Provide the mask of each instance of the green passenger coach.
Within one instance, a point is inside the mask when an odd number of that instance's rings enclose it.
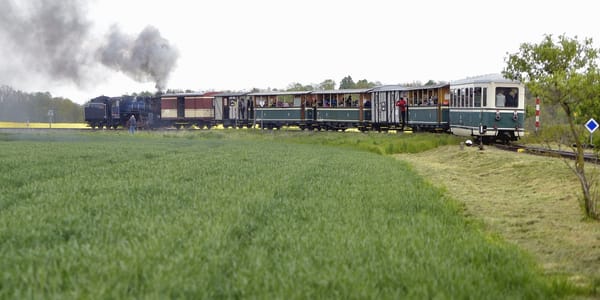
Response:
[[[500,140],[506,143],[516,140],[524,135],[525,101],[525,89],[522,83],[506,79],[497,74],[492,74],[451,82],[450,112],[449,116],[451,132],[456,135],[471,136],[488,141]]]

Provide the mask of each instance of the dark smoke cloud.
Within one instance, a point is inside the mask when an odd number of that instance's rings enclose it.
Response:
[[[79,83],[81,67],[89,64],[89,51],[86,51],[84,44],[92,24],[83,17],[85,7],[80,5],[77,0],[55,1],[25,1],[19,2],[8,0],[0,0],[0,34],[5,37],[3,44],[13,55],[22,60],[22,63],[32,71],[44,73],[59,79],[69,79]]]
[[[6,65],[21,66],[10,71],[18,70],[21,74],[1,74],[0,78],[9,76],[26,78],[28,76],[16,76],[31,73],[44,76],[52,81],[68,80],[80,85],[85,84],[88,76],[87,71],[101,64],[124,73],[138,81],[155,81],[157,89],[164,89],[170,73],[175,66],[178,56],[178,51],[164,39],[156,28],[149,26],[136,37],[129,36],[120,32],[115,25],[104,39],[91,36],[92,22],[86,18],[87,2],[79,0],[30,0],[26,1],[0,0],[0,40],[3,49],[0,54],[4,54],[5,58],[0,58],[0,65],[6,57],[19,62],[6,62]]]
[[[170,72],[175,66],[176,61],[178,57],[178,52],[169,43],[166,39],[162,38],[159,32],[156,28],[149,26],[144,29],[136,38],[123,34],[117,26],[113,26],[105,44],[100,48],[98,53],[102,63],[115,69],[120,70],[139,81],[144,81],[153,80],[156,84],[156,88],[160,90],[164,90]]]

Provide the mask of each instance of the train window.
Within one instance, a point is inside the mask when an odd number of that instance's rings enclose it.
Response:
[[[459,103],[459,96],[460,92],[457,88],[454,92],[454,107],[458,107]]]
[[[518,89],[516,88],[504,87],[498,87],[497,86],[495,95],[496,102],[495,102],[497,107],[517,107],[518,105]]]
[[[481,107],[482,95],[482,89],[481,87],[477,87],[475,88],[474,89],[474,107]]]
[[[483,106],[486,107],[487,105],[487,88],[483,88],[482,94],[483,98]]]
[[[466,106],[465,103],[466,93],[465,89],[461,89],[460,105],[461,107],[465,107]]]
[[[460,96],[461,94],[459,89],[456,89],[454,92],[454,97],[453,102],[454,100],[454,105],[452,106],[457,107],[461,104],[459,104],[460,98]]]
[[[506,107],[517,107],[518,105],[518,98],[519,100],[518,93],[518,89],[516,88],[511,88],[508,92],[508,93],[506,97]]]
[[[453,91],[452,89],[452,100],[451,98],[452,105],[450,106],[456,107],[457,105],[457,100],[458,94],[457,96],[458,90],[454,89]]]
[[[469,88],[468,91],[468,96],[467,94],[468,98],[467,105],[469,107],[473,107],[473,88]]]
[[[497,87],[496,89],[495,96],[495,106],[498,107],[504,107],[506,102],[506,99],[505,88],[501,88]]]

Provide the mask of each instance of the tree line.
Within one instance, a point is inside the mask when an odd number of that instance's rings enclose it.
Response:
[[[60,97],[54,97],[48,92],[42,92],[28,93],[16,90],[8,86],[0,86],[0,120],[11,122],[49,122],[51,117],[53,122],[63,122],[67,123],[78,122],[83,122],[84,119],[82,106],[68,99]]]

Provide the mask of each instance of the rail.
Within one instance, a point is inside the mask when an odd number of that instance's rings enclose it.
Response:
[[[574,160],[577,154],[572,151],[556,150],[546,148],[515,144],[503,145],[505,144],[495,144],[494,146],[499,149],[510,151],[525,153],[536,155],[558,158],[565,158]],[[596,153],[584,153],[584,161],[596,164],[600,164],[600,156]]]

